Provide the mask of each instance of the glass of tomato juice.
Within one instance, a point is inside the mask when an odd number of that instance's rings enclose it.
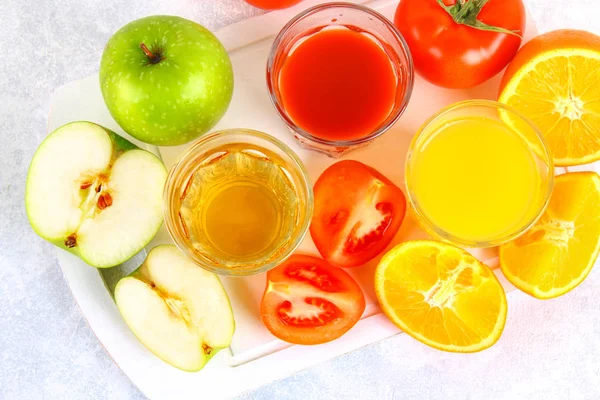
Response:
[[[414,75],[412,58],[405,41],[393,23],[380,14],[364,6],[348,3],[327,3],[310,8],[299,14],[286,24],[273,43],[267,65],[267,84],[273,106],[303,147],[320,151],[334,157],[369,143],[389,129],[403,113],[411,96]]]

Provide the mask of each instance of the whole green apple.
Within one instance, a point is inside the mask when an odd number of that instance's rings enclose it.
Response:
[[[156,145],[177,145],[187,143],[211,129],[222,117],[230,103],[233,91],[233,72],[227,52],[217,38],[208,30],[195,22],[174,16],[151,16],[136,20],[122,27],[108,42],[102,56],[100,71],[101,90],[106,104],[113,118],[126,132],[140,140]]]

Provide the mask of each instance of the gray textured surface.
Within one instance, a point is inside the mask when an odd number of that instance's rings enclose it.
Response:
[[[62,276],[52,247],[35,236],[27,223],[23,202],[25,178],[29,160],[44,135],[50,93],[62,84],[96,72],[103,46],[113,32],[129,21],[146,15],[168,13],[193,19],[214,30],[259,12],[239,0],[0,0],[0,170],[0,391],[0,399],[139,399],[143,397],[111,360],[92,333],[76,306]],[[457,355],[433,351],[402,334],[336,359],[244,395],[239,399],[330,399],[337,398],[382,399],[424,398],[439,399],[481,398],[496,399],[530,398],[561,399],[592,399],[600,397],[600,271],[597,267],[581,287],[559,299],[542,303],[515,291],[509,295],[509,316],[503,338],[491,349],[479,354]],[[575,27],[600,32],[600,7],[596,0],[525,0],[541,32],[562,27]]]

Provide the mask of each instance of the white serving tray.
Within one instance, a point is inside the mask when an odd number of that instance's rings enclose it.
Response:
[[[66,279],[82,312],[95,334],[117,364],[143,393],[153,399],[179,399],[203,397],[212,399],[230,397],[400,332],[379,310],[374,294],[372,278],[377,259],[362,268],[347,270],[359,281],[367,300],[367,307],[361,321],[343,337],[330,343],[316,346],[292,346],[276,339],[263,327],[259,317],[259,304],[265,283],[264,274],[243,278],[221,278],[231,299],[236,322],[236,330],[230,350],[221,351],[200,373],[187,373],[171,367],[160,360],[139,343],[120,317],[112,297],[112,290],[118,279],[139,266],[145,257],[145,250],[121,266],[106,270],[96,270],[66,251],[58,250],[58,258]],[[300,148],[271,105],[265,82],[266,59],[274,37],[287,21],[303,9],[325,1],[306,0],[289,9],[268,13],[224,28],[216,33],[229,53],[234,68],[235,88],[232,103],[225,116],[213,130],[241,127],[257,129],[278,137],[297,152],[306,165],[313,183],[324,169],[336,161],[322,154]],[[450,103],[471,98],[496,99],[499,77],[471,90],[446,90],[435,87],[417,76],[411,101],[406,111],[395,126],[369,146],[349,153],[343,158],[356,159],[374,167],[403,188],[403,164],[408,144],[420,125],[432,114]],[[128,138],[111,117],[103,102],[97,74],[59,88],[52,96],[48,127],[48,133],[67,122],[79,120],[89,120],[107,127]],[[169,168],[186,147],[158,148],[129,139],[160,156]],[[394,243],[408,239],[427,237],[408,214]],[[392,19],[398,0],[355,1],[364,3]],[[497,263],[495,249],[472,251],[475,255],[494,268]],[[163,227],[146,249],[171,241]],[[318,254],[309,235],[299,251]],[[525,40],[535,36],[536,30],[529,16]],[[495,270],[507,291],[515,289]]]

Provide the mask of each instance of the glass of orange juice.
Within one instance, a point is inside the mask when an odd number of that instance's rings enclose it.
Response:
[[[549,200],[553,185],[553,164],[542,135],[534,125],[519,113],[500,103],[484,100],[471,100],[454,104],[436,114],[423,125],[412,141],[407,157],[405,174],[408,196],[417,217],[427,231],[456,244],[469,247],[486,247],[495,246],[516,238],[534,224],[543,212]]]
[[[307,232],[313,209],[313,197],[312,186],[302,162],[287,145],[273,137],[258,131],[246,129],[229,129],[207,135],[195,142],[170,171],[165,188],[165,225],[176,245],[198,265],[212,272],[227,275],[248,275],[266,271],[281,263],[299,246]]]

